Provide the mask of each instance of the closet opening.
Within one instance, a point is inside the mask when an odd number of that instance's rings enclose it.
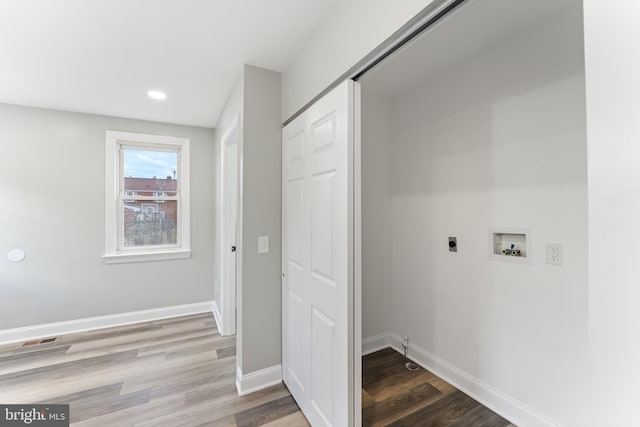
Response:
[[[583,17],[581,0],[467,0],[359,78],[361,102],[360,146],[355,155],[360,159],[361,225],[362,425],[480,425],[495,426],[556,424],[570,417],[573,406],[568,399],[580,380],[577,365],[587,364],[588,331],[587,174]],[[549,262],[552,248],[562,249],[563,262]]]

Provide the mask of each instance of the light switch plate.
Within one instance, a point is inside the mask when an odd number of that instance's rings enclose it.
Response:
[[[269,236],[259,236],[258,239],[258,253],[260,254],[269,253]]]

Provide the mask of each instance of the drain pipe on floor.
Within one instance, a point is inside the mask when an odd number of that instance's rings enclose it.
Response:
[[[419,369],[418,365],[408,359],[409,343],[409,337],[404,335],[402,345],[404,349],[405,362],[405,367],[410,371],[416,371]]]

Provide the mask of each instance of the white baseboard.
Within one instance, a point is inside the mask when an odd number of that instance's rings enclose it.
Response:
[[[460,390],[518,426],[539,427],[547,427],[551,426],[560,427],[561,425],[539,413],[525,404],[503,393],[414,344],[409,344],[409,358],[427,370],[435,374]],[[393,333],[385,333],[372,337],[363,339],[362,348],[363,355],[369,354],[384,348],[389,347],[404,355],[402,343],[403,337]]]
[[[131,312],[81,319],[10,329],[0,330],[0,344],[5,344],[86,331],[120,326],[137,323],[201,313],[211,312],[213,306],[212,301],[203,302]]]
[[[212,310],[215,322],[219,333],[221,333],[222,329],[221,312],[220,314],[219,308],[217,305],[216,301],[214,300],[212,306],[213,304],[213,306]]]
[[[222,314],[220,308],[217,304],[215,300],[213,302],[213,313],[219,334],[224,337],[232,336],[236,334],[235,330],[229,332],[229,326],[224,323]]]
[[[239,396],[243,396],[266,388],[278,384],[282,383],[282,366],[280,364],[257,371],[244,375],[239,367],[237,366],[236,385]]]
[[[391,333],[384,333],[375,336],[363,339],[362,344],[362,355],[364,356],[386,348],[391,346]]]

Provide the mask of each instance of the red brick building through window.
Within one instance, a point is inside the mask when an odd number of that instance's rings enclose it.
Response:
[[[168,245],[177,243],[177,200],[164,200],[160,198],[176,196],[177,181],[170,176],[164,178],[142,178],[124,177],[124,241],[125,246]],[[140,196],[155,197],[159,199],[141,200],[135,199]],[[125,199],[130,195],[132,199]]]

